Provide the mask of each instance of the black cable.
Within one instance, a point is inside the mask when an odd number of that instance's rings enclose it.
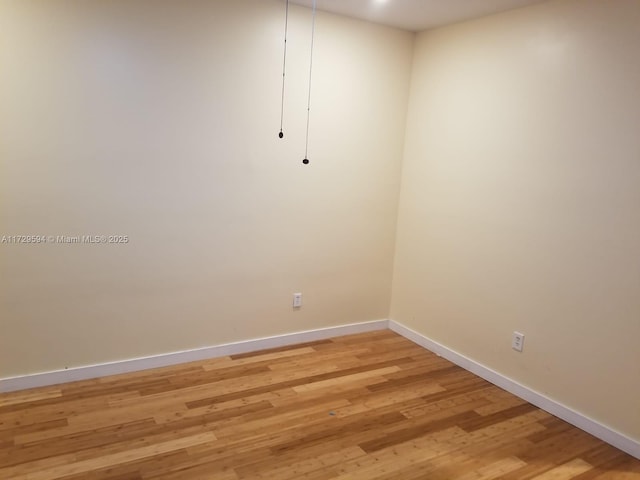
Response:
[[[286,67],[287,45],[288,21],[289,4],[289,0],[286,0],[285,15],[284,43],[283,63],[282,84],[281,107],[281,120],[280,125],[279,138],[283,138],[284,134],[283,133],[284,106],[285,92],[285,83]]]
[[[309,82],[308,93],[307,116],[306,134],[305,149],[305,156],[303,160],[303,164],[309,164],[308,154],[309,132],[310,116],[311,94],[312,79],[313,59],[314,41],[315,31],[316,9],[316,0],[313,0],[312,19],[311,45],[310,52]]]

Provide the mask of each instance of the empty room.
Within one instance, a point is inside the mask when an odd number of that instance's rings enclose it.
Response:
[[[640,479],[640,0],[0,0],[0,480],[339,480]]]

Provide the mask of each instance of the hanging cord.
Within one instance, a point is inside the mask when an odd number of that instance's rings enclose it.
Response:
[[[286,0],[285,15],[284,43],[283,65],[282,82],[281,110],[281,120],[280,125],[279,138],[283,138],[284,134],[283,133],[284,106],[285,92],[285,83],[286,67],[287,45],[288,22],[289,4],[289,0]]]
[[[315,31],[316,9],[316,0],[313,0],[312,17],[311,47],[310,52],[309,82],[308,94],[307,117],[306,133],[305,148],[305,156],[303,160],[303,164],[309,164],[308,154],[309,132],[310,115],[311,95],[313,60],[314,41]]]

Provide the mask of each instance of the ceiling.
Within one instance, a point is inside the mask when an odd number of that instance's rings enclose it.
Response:
[[[421,31],[444,25],[541,2],[547,0],[317,0],[317,9],[325,11],[362,19],[394,27],[412,31]],[[311,7],[313,0],[289,0],[296,4]]]

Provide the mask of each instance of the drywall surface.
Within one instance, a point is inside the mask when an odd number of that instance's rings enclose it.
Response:
[[[311,10],[295,6],[290,7],[284,139],[279,140],[285,2],[272,0],[130,0],[124,1],[0,0],[0,236],[34,235],[56,239],[40,244],[0,243],[0,378],[140,357],[388,317],[399,184],[414,34],[330,15],[317,14],[308,167],[304,165]],[[76,237],[105,235],[120,243],[68,243]],[[295,312],[291,305],[293,292],[302,292],[304,306]]]
[[[640,2],[633,0],[568,0],[550,2],[420,34],[416,41],[402,181],[391,318],[464,355],[638,441],[640,437],[640,141]],[[511,334],[516,330],[526,334],[523,353],[511,350]]]

